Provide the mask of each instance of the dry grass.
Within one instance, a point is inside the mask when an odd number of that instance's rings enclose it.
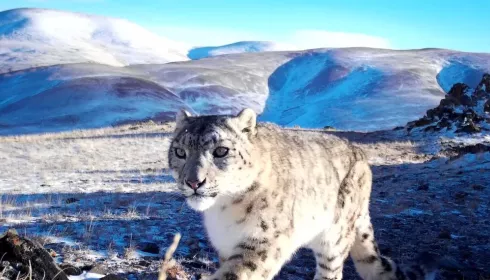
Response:
[[[171,271],[176,265],[176,263],[174,259],[173,260],[173,255],[177,248],[180,241],[181,237],[180,233],[177,233],[174,237],[174,239],[171,245],[167,250],[160,270],[158,280],[166,280],[168,276],[168,274],[175,274],[175,270]]]
[[[172,132],[176,123],[171,122],[159,125],[158,125],[153,122],[146,122],[139,124],[131,124],[114,127],[109,127],[93,129],[88,129],[51,133],[5,136],[0,136],[0,143],[5,142],[19,142],[24,141],[26,142],[65,139],[75,139],[92,138],[131,135],[136,136],[142,133],[153,133]]]
[[[4,192],[13,194],[18,193],[44,193],[89,192],[102,190],[119,192],[160,190],[173,187],[158,177],[166,167],[166,160],[169,141],[170,126],[166,125],[143,126],[137,130],[121,128],[80,131],[67,133],[10,137],[0,137],[0,167],[1,173],[0,188]]]

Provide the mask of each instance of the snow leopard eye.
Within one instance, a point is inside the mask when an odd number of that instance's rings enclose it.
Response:
[[[186,153],[184,149],[179,148],[175,148],[174,151],[175,151],[175,155],[179,158],[181,159],[185,159],[186,157]]]
[[[225,157],[228,153],[229,149],[225,147],[219,147],[215,149],[213,153],[213,156],[219,158]]]

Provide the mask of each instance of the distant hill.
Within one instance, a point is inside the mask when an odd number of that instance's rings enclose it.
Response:
[[[277,51],[281,51],[290,50],[288,51],[296,50],[296,47],[284,44],[266,41],[243,41],[234,43],[220,46],[206,47],[198,47],[194,48],[189,51],[188,56],[191,59],[199,59],[221,55],[228,54],[255,52]]]
[[[154,34],[140,26],[123,19],[104,17],[54,10],[24,8],[4,11],[0,13],[0,73],[40,66],[45,66],[59,64],[91,62],[116,66],[124,66],[133,64],[160,63],[175,61],[187,60],[188,47]]]
[[[481,81],[483,73],[490,71],[490,54],[468,53],[436,49],[401,51],[360,48],[348,48],[285,52],[264,52],[233,54],[204,59],[164,64],[148,64],[120,67],[97,64],[70,64],[29,69],[0,75],[0,134],[12,134],[67,130],[78,128],[92,128],[151,119],[163,121],[173,120],[176,111],[182,108],[200,114],[236,113],[244,107],[251,107],[260,114],[259,119],[287,126],[297,125],[308,128],[334,127],[338,129],[368,131],[392,128],[420,118],[430,109],[436,107],[455,83],[462,82],[473,88]]]

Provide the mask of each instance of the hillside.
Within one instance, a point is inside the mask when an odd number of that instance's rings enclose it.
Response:
[[[454,84],[460,82],[475,88],[484,72],[490,72],[490,54],[461,52],[439,49],[426,49],[401,51],[364,48],[322,49],[299,51],[280,51],[294,47],[261,41],[244,41],[222,46],[194,48],[160,37],[131,22],[121,19],[44,9],[17,9],[0,12],[0,135],[64,131],[76,128],[94,128],[150,120],[168,122],[181,107],[198,114],[235,113],[244,107],[250,107],[260,114],[260,120],[273,122],[286,126],[299,126],[307,128],[333,127],[343,130],[372,131],[402,126],[423,116],[426,111],[436,106]],[[188,60],[187,55],[195,60]]]
[[[323,49],[289,52],[263,52],[226,55],[197,60],[164,64],[149,64],[120,67],[97,64],[70,64],[42,67],[0,74],[0,134],[15,134],[62,131],[77,128],[93,128],[147,120],[170,121],[178,109],[185,108],[197,114],[235,113],[244,107],[250,107],[260,114],[260,120],[274,122],[286,126],[298,125],[308,128],[319,128],[330,126],[344,130],[372,131],[402,126],[423,116],[427,110],[437,106],[454,83],[461,82],[475,88],[484,73],[490,71],[490,54],[467,53],[436,49],[405,51],[382,50],[363,48]]]

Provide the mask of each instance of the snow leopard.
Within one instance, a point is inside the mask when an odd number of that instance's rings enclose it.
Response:
[[[257,115],[252,109],[246,108],[236,115],[210,115],[192,116],[188,111],[181,111],[177,114],[175,127],[168,153],[168,163],[178,187],[190,208],[202,212],[205,226],[209,240],[218,253],[220,261],[219,268],[209,279],[220,280],[272,279],[299,248],[311,248],[317,261],[314,279],[342,279],[344,261],[350,255],[360,276],[365,280],[412,279],[433,279],[435,271],[434,263],[428,258],[407,268],[399,266],[391,259],[381,254],[375,239],[369,211],[372,175],[366,156],[360,148],[342,138],[323,132],[289,129],[269,123],[257,122]]]

